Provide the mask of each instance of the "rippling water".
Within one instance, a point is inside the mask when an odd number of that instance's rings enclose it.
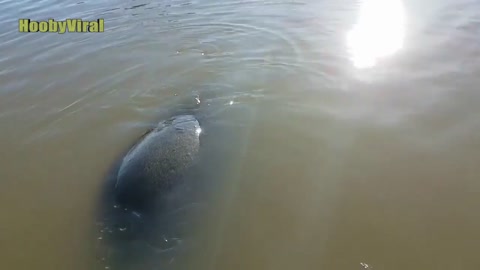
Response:
[[[0,1],[0,146],[0,212],[0,269],[113,269],[112,263],[94,252],[102,242],[101,232],[94,226],[101,188],[110,167],[135,140],[181,100],[195,94],[201,97],[205,136],[201,179],[208,179],[209,210],[188,233],[203,247],[184,257],[172,256],[180,269],[373,269],[377,270],[432,269],[479,269],[477,250],[480,237],[479,191],[480,129],[480,77],[480,2],[472,0],[415,0],[233,1],[189,0],[18,1]],[[105,33],[67,34],[18,33],[19,18],[36,20],[78,18],[85,20],[105,19]]]

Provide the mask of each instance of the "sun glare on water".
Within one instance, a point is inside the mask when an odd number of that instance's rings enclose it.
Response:
[[[351,30],[347,34],[347,44],[353,65],[357,68],[367,68],[375,66],[379,59],[393,54],[402,48],[405,32],[405,13],[403,4],[401,0],[362,0],[357,22]]]

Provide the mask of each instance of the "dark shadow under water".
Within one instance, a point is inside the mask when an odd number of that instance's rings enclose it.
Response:
[[[115,178],[113,172],[105,186],[102,198],[97,229],[101,238],[98,245],[101,264],[112,269],[173,269],[178,256],[192,248],[194,244],[194,239],[187,239],[188,229],[194,227],[194,216],[200,214],[206,205],[198,199],[190,183],[194,176],[189,173],[184,181],[172,189],[165,196],[158,198],[157,205],[148,212],[136,212],[116,204],[113,190]]]

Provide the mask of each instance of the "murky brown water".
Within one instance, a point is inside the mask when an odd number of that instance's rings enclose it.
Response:
[[[202,249],[180,259],[184,269],[315,269],[436,270],[480,269],[480,259],[477,254],[480,241],[480,170],[478,166],[480,158],[480,78],[480,3],[472,0],[402,1],[391,0],[293,1],[174,1],[118,0],[88,1],[1,1],[0,22],[0,164],[0,269],[99,269],[110,266],[94,254],[100,232],[94,227],[104,176],[123,152],[150,126],[161,119],[162,110],[175,108],[177,100],[198,93],[202,99],[205,137],[202,179],[209,179],[210,211],[190,233],[200,236]],[[63,20],[68,18],[105,19],[105,33],[69,34],[18,33],[18,18]]]

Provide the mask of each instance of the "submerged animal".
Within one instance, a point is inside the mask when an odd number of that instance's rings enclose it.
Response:
[[[126,154],[121,163],[117,174],[113,192],[117,203],[123,207],[127,207],[135,211],[142,213],[147,211],[152,208],[161,196],[166,194],[172,187],[180,181],[187,170],[194,162],[199,151],[201,130],[200,125],[196,118],[191,115],[181,115],[173,117],[166,121],[162,122],[155,128],[149,132]]]
[[[100,201],[99,216],[97,223],[102,244],[97,248],[101,267],[126,270],[135,269],[156,269],[161,265],[171,265],[171,260],[187,249],[183,236],[185,226],[191,222],[185,211],[180,210],[185,206],[191,204],[193,199],[190,192],[190,180],[195,173],[195,165],[199,155],[201,127],[197,118],[189,114],[183,114],[174,116],[165,121],[160,122],[157,126],[144,134],[114,166],[108,174]]]

